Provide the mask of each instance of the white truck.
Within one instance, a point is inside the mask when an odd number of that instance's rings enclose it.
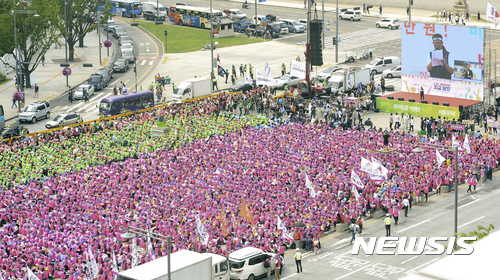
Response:
[[[340,92],[347,93],[351,92],[352,88],[357,85],[361,82],[365,86],[370,83],[370,73],[369,69],[362,69],[359,67],[350,67],[349,70],[350,83],[350,87],[348,86],[347,81],[347,77],[348,69],[341,70],[334,72],[330,78],[329,78],[327,86],[320,92],[330,94],[335,94],[340,91]]]
[[[142,9],[143,11],[147,11],[158,12],[160,17],[166,18],[168,17],[167,13],[167,9],[165,8],[161,2],[158,2],[159,7],[158,9],[157,2],[143,2],[143,7]]]
[[[225,257],[213,254],[202,254],[192,251],[182,250],[171,254],[170,275],[172,280],[229,280],[228,261]],[[168,280],[168,265],[167,256],[166,256],[118,273],[117,280]],[[225,273],[220,270],[225,269]]]
[[[211,80],[208,78],[199,77],[197,78],[189,79],[182,82],[177,87],[173,94],[173,101],[177,103],[181,102],[187,99],[195,98],[205,96],[211,94]]]

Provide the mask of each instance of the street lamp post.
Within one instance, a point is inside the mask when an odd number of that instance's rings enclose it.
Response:
[[[67,19],[67,2],[66,0],[64,1],[65,21],[65,63],[68,64],[68,47],[67,38],[68,34]],[[66,75],[66,86],[69,87],[68,82],[68,75]]]
[[[171,237],[169,236],[165,236],[155,233],[134,227],[130,226],[127,227],[127,232],[121,235],[121,238],[128,240],[130,240],[136,237],[136,235],[145,237],[149,237],[162,242],[166,242],[167,244],[167,249],[168,255],[167,253],[168,273],[167,280],[171,280],[171,264],[170,260],[171,250]]]
[[[16,77],[17,91],[20,91],[20,88],[21,81],[19,73],[20,67],[20,62],[19,58],[20,54],[20,48],[18,47],[17,40],[17,32],[16,15],[17,13],[22,14],[34,14],[36,18],[37,17],[39,16],[37,12],[38,11],[32,11],[16,10],[12,10],[12,12],[14,16],[14,25],[15,45],[15,51],[17,51],[16,60]]]
[[[412,152],[419,153],[423,153],[425,150],[421,147],[433,149],[437,149],[445,151],[450,151],[455,153],[455,176],[454,180],[455,202],[454,226],[454,237],[458,239],[458,150],[458,146],[453,147],[435,144],[427,143],[418,143],[417,147]],[[456,251],[456,241],[455,239],[454,248]]]
[[[212,0],[210,0],[210,30],[211,28],[210,34],[211,43],[210,41],[211,58],[211,62],[210,60],[211,66],[211,83],[214,78],[214,67],[213,58],[214,60],[213,53],[213,42],[214,28],[213,30],[214,18],[212,8]],[[213,85],[212,88],[213,90]]]

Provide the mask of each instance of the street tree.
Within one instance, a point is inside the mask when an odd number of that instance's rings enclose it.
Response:
[[[26,89],[31,87],[30,74],[35,71],[49,48],[56,42],[58,37],[56,28],[50,23],[57,22],[58,16],[57,11],[58,9],[55,0],[33,0],[28,2],[15,0],[4,0],[0,6],[0,38],[0,55],[7,53],[12,53],[17,62],[19,60],[19,71],[24,77]],[[15,34],[17,38],[18,51],[15,51]],[[15,69],[15,64],[10,66]],[[14,25],[14,18],[17,20]]]
[[[84,39],[87,34],[97,29],[97,20],[103,21],[109,17],[109,12],[111,5],[109,1],[91,0],[56,0],[59,6],[59,20],[56,26],[60,33],[67,42],[68,46],[68,61],[74,61],[74,52],[76,43],[79,42],[79,47],[84,47]]]

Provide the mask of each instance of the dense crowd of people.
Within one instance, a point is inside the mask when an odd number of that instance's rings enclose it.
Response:
[[[86,252],[90,247],[99,264],[99,279],[113,279],[111,257],[114,252],[121,270],[131,268],[132,244],[120,238],[128,224],[172,237],[172,252],[183,249],[227,255],[232,251],[247,246],[282,250],[286,241],[277,229],[277,216],[291,230],[298,221],[305,225],[297,235],[308,243],[315,242],[322,233],[338,223],[362,216],[377,208],[390,212],[406,199],[423,195],[440,185],[450,184],[454,179],[454,154],[442,152],[446,160],[440,167],[436,165],[435,150],[429,150],[422,154],[412,153],[418,141],[428,141],[403,132],[392,132],[389,145],[396,150],[391,153],[376,153],[383,147],[384,132],[380,129],[364,127],[351,121],[349,126],[344,125],[358,109],[346,106],[325,121],[311,122],[311,114],[301,117],[292,110],[281,115],[271,115],[264,109],[257,114],[258,104],[264,101],[294,107],[306,102],[289,97],[275,99],[262,92],[256,91],[248,94],[224,95],[192,103],[175,105],[132,116],[60,131],[1,146],[2,188],[0,192],[0,270],[6,279],[24,278],[26,266],[37,274],[66,279],[81,279],[86,272]],[[460,182],[464,182],[480,169],[497,167],[500,149],[496,139],[470,139],[471,153],[461,152],[458,160]],[[375,183],[366,172],[360,171],[362,158],[379,160],[389,171],[385,182]],[[170,129],[168,136],[156,139],[151,133],[151,126],[158,121],[159,116],[164,116],[164,122]],[[197,214],[211,237],[207,246],[202,244],[196,229]],[[365,187],[358,189],[360,196],[357,200],[352,192],[351,171],[359,175]],[[239,215],[242,201],[246,203],[255,220],[255,225]],[[166,244],[153,240],[154,256],[167,254]],[[224,237],[221,230],[221,215],[227,220],[229,236]],[[313,197],[305,185],[307,175],[317,195]],[[141,253],[139,263],[150,261],[149,254]],[[146,238],[138,238],[138,246],[146,248]],[[246,104],[249,115],[237,109],[241,104]],[[313,100],[304,103],[329,107]],[[441,144],[451,145],[451,139],[442,139]]]

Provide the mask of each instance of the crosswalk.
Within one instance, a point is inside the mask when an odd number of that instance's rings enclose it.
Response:
[[[85,121],[90,117],[97,117],[99,112],[98,106],[100,102],[103,98],[108,97],[114,93],[108,91],[113,89],[111,88],[107,88],[99,93],[94,94],[87,103],[82,100],[77,100],[72,104],[64,106],[58,106],[54,107],[52,111],[56,114],[66,112],[75,112],[80,114]]]

